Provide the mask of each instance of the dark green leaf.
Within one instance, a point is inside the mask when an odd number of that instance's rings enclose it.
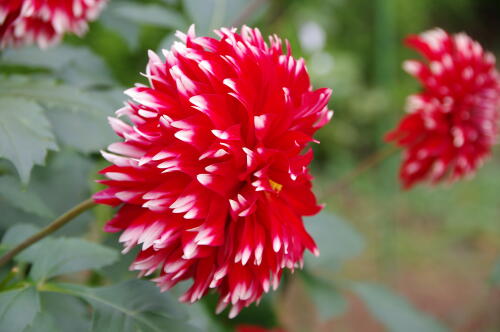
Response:
[[[25,287],[0,293],[0,331],[5,332],[21,332],[30,324],[31,324],[37,313],[40,309],[40,303],[39,296],[34,287]]]
[[[121,4],[115,8],[116,15],[123,17],[137,24],[143,24],[154,25],[167,28],[180,29],[186,29],[187,24],[181,15],[174,11],[170,10],[163,6],[152,4],[145,5],[141,4],[125,3],[127,4]]]
[[[90,303],[94,309],[92,324],[92,331],[99,332],[103,331],[114,332],[134,332],[138,331],[147,332],[179,331],[186,332],[199,330],[185,323],[187,316],[179,307],[178,303],[166,293],[160,293],[158,288],[150,282],[141,280],[132,280],[127,282],[107,287],[97,288],[91,288],[83,286],[66,284],[58,284],[53,286],[58,291],[80,297]]]
[[[20,176],[21,180],[26,184],[29,180],[30,174],[32,167],[36,164],[43,165],[48,150],[56,150],[57,146],[48,121],[44,115],[41,107],[33,101],[23,99],[12,96],[8,96],[3,85],[4,79],[0,80],[0,156],[10,160],[15,166]]]
[[[408,332],[443,332],[448,330],[444,326],[431,316],[419,311],[403,298],[384,286],[371,283],[360,283],[353,284],[352,289],[365,303],[367,307],[373,315],[377,319],[386,326],[387,330],[397,332],[403,331]]]
[[[8,202],[13,206],[26,212],[34,214],[41,217],[51,218],[53,217],[53,213],[39,197],[34,193],[23,188],[17,179],[11,176],[6,175],[0,177],[0,198]]]
[[[320,251],[320,257],[313,257],[310,255],[306,255],[306,267],[319,268],[333,270],[339,268],[342,263],[359,255],[362,251],[364,247],[364,242],[361,236],[351,225],[340,218],[327,212],[322,212],[315,217],[305,218],[304,222],[307,230],[315,240]]]

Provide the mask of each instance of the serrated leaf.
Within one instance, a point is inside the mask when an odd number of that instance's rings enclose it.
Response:
[[[405,299],[384,286],[372,283],[363,283],[359,282],[352,285],[352,290],[362,299],[373,316],[386,326],[387,330],[397,332],[403,331],[408,332],[442,332],[449,330],[431,316],[419,311],[415,308]]]
[[[180,310],[175,300],[165,293],[160,293],[158,288],[148,281],[138,280],[132,280],[127,282],[107,287],[93,288],[78,285],[62,284],[54,284],[55,290],[80,297],[90,303],[94,309],[92,324],[92,331],[98,332],[102,331],[115,332],[162,332],[166,330],[174,332],[179,331],[186,332],[199,330],[186,324],[186,314]]]
[[[117,251],[111,249],[98,244],[90,242],[77,238],[46,238],[24,251],[16,257],[17,260],[33,263],[30,272],[30,277],[37,281],[42,281],[55,276],[84,270],[95,269],[108,265],[114,262],[118,257]]]
[[[180,29],[185,29],[187,24],[181,15],[174,11],[170,10],[163,6],[154,4],[139,4],[128,3],[124,4],[121,4],[114,9],[116,15],[129,20],[135,23],[140,24],[154,25],[167,28]]]
[[[328,281],[316,276],[305,274],[303,273],[305,284],[309,292],[308,293],[313,301],[319,314],[320,318],[324,321],[343,314],[347,309],[347,301],[345,297],[338,288]]]
[[[15,207],[26,212],[45,218],[53,218],[53,213],[39,197],[39,196],[28,190],[21,185],[17,179],[11,176],[5,175],[0,177],[0,200],[3,200]]]
[[[305,218],[304,223],[307,230],[315,240],[320,251],[320,257],[313,257],[309,254],[305,256],[306,262],[306,266],[312,268],[320,268],[330,270],[338,269],[344,261],[351,259],[359,255],[364,248],[364,241],[360,234],[348,223],[335,215],[327,212],[322,212],[316,216]]]
[[[30,172],[34,165],[42,165],[49,150],[56,150],[57,146],[49,122],[43,113],[42,109],[39,105],[32,101],[5,95],[3,89],[3,81],[0,81],[0,114],[0,156],[9,160],[14,164],[22,181],[25,183],[29,182]]]
[[[0,293],[0,331],[5,332],[19,332],[24,330],[28,325],[32,323],[35,316],[40,309],[40,304],[38,292],[36,291],[34,287],[25,287],[17,289]]]

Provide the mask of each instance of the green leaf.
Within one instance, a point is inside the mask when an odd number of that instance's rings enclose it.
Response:
[[[419,311],[403,298],[384,286],[371,283],[364,283],[360,282],[353,284],[352,289],[365,303],[370,312],[382,323],[386,326],[388,331],[401,332],[399,331],[412,332],[443,332],[448,330],[434,318],[424,313]]]
[[[185,323],[187,318],[185,313],[179,309],[179,304],[166,293],[160,293],[158,288],[150,282],[141,280],[132,280],[127,282],[107,287],[93,288],[78,285],[64,284],[52,284],[48,290],[60,292],[80,297],[90,303],[94,309],[92,321],[92,331],[99,332],[103,331],[114,332],[134,332],[138,331],[147,332],[179,331],[187,332],[199,330]]]
[[[154,25],[167,28],[180,29],[186,29],[187,24],[181,15],[174,11],[170,10],[163,6],[154,4],[150,4],[146,5],[142,4],[137,4],[127,3],[125,4],[121,4],[115,8],[116,15],[129,20],[137,24],[141,24]]]
[[[31,180],[26,190],[39,197],[50,209],[57,216],[65,212],[80,202],[89,197],[89,180],[92,169],[92,163],[86,158],[75,152],[64,150],[56,154],[50,155],[47,161],[47,166],[42,168],[38,167],[34,169]],[[35,224],[39,226],[44,226],[51,222],[53,218],[44,218],[28,213],[16,208],[0,199],[0,210],[2,213],[0,216],[0,223],[3,229],[19,223],[26,223]],[[56,234],[63,235],[76,235],[88,230],[88,222],[91,218],[90,213],[86,212],[76,218],[70,223],[56,232]]]
[[[304,273],[303,274],[303,278],[309,294],[311,297],[315,305],[321,319],[325,321],[329,319],[340,315],[346,312],[347,308],[347,300],[337,287],[330,282],[319,277]]]
[[[48,150],[57,150],[55,139],[51,131],[50,124],[39,105],[32,101],[9,96],[4,85],[5,79],[0,80],[0,156],[10,160],[15,166],[22,181],[26,184],[29,180],[31,170],[35,164],[43,165]]]
[[[11,176],[6,175],[0,177],[0,198],[23,211],[42,217],[51,218],[54,216],[52,211],[36,194],[23,188],[17,179]]]
[[[39,231],[39,228],[35,226],[30,224],[26,224],[22,223],[23,224],[17,224],[7,230],[4,235],[2,239],[2,245],[11,248],[20,243],[26,239]]]
[[[15,258],[20,261],[29,262],[33,264],[30,271],[30,277],[37,281],[43,281],[55,276],[84,270],[95,269],[108,265],[114,262],[118,257],[117,251],[111,249],[98,244],[90,242],[77,238],[46,238],[24,251]]]
[[[111,107],[104,111],[92,109],[86,110],[78,109],[68,109],[61,106],[53,106],[45,112],[51,123],[57,138],[61,145],[72,147],[84,153],[96,152],[104,148],[111,143],[116,140],[116,136],[112,130],[108,123],[107,117],[113,114],[113,110],[117,107]]]
[[[317,268],[332,270],[338,269],[344,261],[351,259],[361,254],[364,248],[364,242],[361,236],[351,225],[340,218],[328,212],[323,212],[313,217],[305,218],[304,222],[307,229],[316,242],[320,251],[320,257],[313,257],[310,255],[306,255],[306,267]]]
[[[25,287],[17,289],[0,293],[0,331],[5,332],[21,332],[32,322],[40,308],[40,301],[39,296],[34,287]]]
[[[139,46],[139,42],[140,28],[137,24],[130,24],[129,20],[117,15],[116,8],[120,6],[117,2],[113,1],[108,4],[107,8],[100,17],[99,21],[106,27],[112,30],[121,36],[127,44],[130,49],[135,49]]]
[[[217,29],[221,27],[231,27],[249,5],[250,2],[246,0],[183,0],[183,6],[188,16],[196,25],[196,30],[199,35],[205,35],[211,33],[213,29]]]
[[[80,47],[65,45],[59,45],[59,47],[42,50],[37,47],[27,47],[16,49],[7,49],[2,55],[2,63],[14,65],[20,65],[32,67],[48,68],[54,72],[56,77],[63,79],[65,82],[80,86],[86,86],[100,84],[105,84],[110,85],[114,83],[110,72],[102,59],[85,47]]]
[[[47,237],[20,253],[15,259],[19,261],[33,263],[30,272],[30,276],[37,281],[42,281],[55,276],[90,269],[96,269],[111,264],[116,261],[119,256],[117,251],[104,246],[77,238],[55,238]],[[2,240],[2,244],[7,247],[13,247],[38,231],[37,227],[27,224],[20,224],[12,227],[6,232]]]
[[[26,328],[25,328],[23,332],[62,332],[61,330],[56,327],[53,317],[47,312],[45,311],[41,311],[36,314],[36,315],[32,323]]]
[[[89,319],[88,305],[79,298],[73,296],[57,293],[52,293],[44,292],[40,294],[42,311],[49,314],[53,317],[54,324],[60,332],[64,332],[68,331],[75,332],[88,332],[90,329],[91,323]]]

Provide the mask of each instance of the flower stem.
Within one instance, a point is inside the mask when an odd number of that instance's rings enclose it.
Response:
[[[0,258],[0,267],[1,267],[10,261],[14,257],[22,251],[45,237],[51,234],[85,211],[95,206],[97,204],[90,198],[75,206],[62,215],[56,219],[51,223],[37,233],[32,236],[28,238],[12,249]]]
[[[389,145],[377,151],[370,155],[362,161],[352,170],[344,175],[331,187],[325,190],[322,197],[328,197],[328,195],[335,193],[342,189],[348,185],[363,173],[379,164],[381,162],[393,154],[398,151],[398,148],[392,145]]]

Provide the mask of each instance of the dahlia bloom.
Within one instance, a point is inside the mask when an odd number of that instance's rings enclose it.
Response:
[[[425,62],[413,60],[404,62],[404,69],[419,80],[423,86],[422,92],[409,96],[407,102],[408,113],[394,130],[387,135],[387,140],[395,142],[405,149],[404,158],[400,171],[400,178],[407,189],[417,182],[428,180],[434,183],[444,180],[454,181],[473,174],[491,152],[491,148],[497,138],[500,100],[500,86],[499,75],[495,68],[495,58],[491,53],[485,52],[479,44],[464,33],[451,35],[440,29],[435,29],[416,36],[411,36],[406,40],[406,44],[418,51],[429,61]]]
[[[81,36],[87,31],[87,22],[95,19],[103,8],[107,0],[0,0],[0,48],[11,46],[15,47],[35,43],[41,48],[45,48],[58,43],[61,39],[65,32],[71,32]]]
[[[158,270],[160,275],[154,279],[163,291],[183,280],[192,279],[192,286],[179,300],[189,302],[198,301],[211,287],[219,293],[218,313],[231,303],[230,317],[234,317],[244,307],[260,299],[263,293],[278,286],[283,268],[302,266],[305,248],[318,255],[316,244],[304,228],[302,216],[315,215],[320,209],[311,190],[311,177],[308,168],[313,152],[307,148],[315,131],[327,123],[333,114],[326,106],[332,91],[328,89],[313,90],[303,60],[293,58],[288,43],[284,54],[282,42],[277,36],[270,37],[268,46],[258,30],[243,27],[241,33],[225,28],[215,31],[219,38],[197,37],[192,27],[187,34],[176,33],[182,42],[175,42],[170,50],[163,50],[165,61],[151,51],[145,75],[149,81],[149,86],[139,84],[125,92],[132,100],[116,113],[129,119],[129,124],[115,118],[110,119],[111,127],[125,141],[111,144],[103,156],[113,164],[101,171],[108,179],[101,182],[109,187],[94,196],[96,202],[122,207],[105,228],[109,232],[123,231],[120,238],[127,251],[140,244],[141,250],[131,268],[141,271],[141,275],[149,275]]]
[[[259,326],[249,325],[240,325],[236,327],[236,332],[285,332],[284,330],[280,329],[267,329]]]

